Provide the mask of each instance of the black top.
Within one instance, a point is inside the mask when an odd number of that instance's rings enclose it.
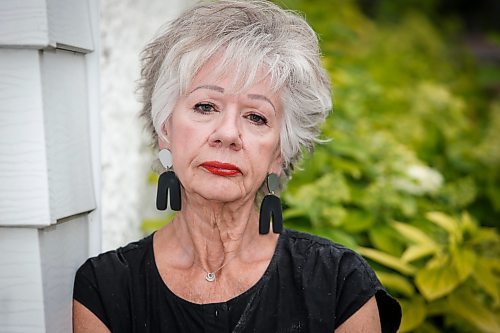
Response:
[[[331,333],[375,294],[377,300],[383,332],[396,332],[401,320],[401,310],[399,304],[387,293],[363,258],[351,250],[322,238],[285,229],[280,236],[272,260],[260,280],[246,292],[226,302],[206,304],[195,304],[178,297],[164,283],[155,264],[152,235],[117,250],[108,252],[87,260],[76,273],[73,298],[88,308],[113,332],[123,333],[132,332],[181,332],[185,333],[208,332],[283,332],[298,332]]]

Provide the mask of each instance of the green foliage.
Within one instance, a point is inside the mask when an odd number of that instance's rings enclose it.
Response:
[[[290,0],[277,2],[304,13],[319,35],[324,55],[324,63],[330,74],[334,89],[334,111],[323,128],[324,137],[333,139],[328,143],[320,146],[304,160],[301,171],[294,175],[282,197],[285,207],[284,215],[288,226],[321,235],[355,249],[371,262],[382,282],[400,301],[403,307],[402,332],[500,332],[500,238],[498,233],[500,210],[500,98],[484,92],[484,82],[494,80],[490,75],[485,80],[485,70],[473,62],[459,46],[450,43],[456,38],[447,38],[425,17],[417,12],[408,12],[392,23],[377,23],[365,17],[353,1]]]

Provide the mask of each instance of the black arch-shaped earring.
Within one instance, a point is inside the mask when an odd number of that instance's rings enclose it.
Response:
[[[169,201],[170,205],[170,208],[175,211],[179,211],[181,208],[181,199],[180,182],[178,178],[175,173],[171,169],[173,160],[171,152],[167,149],[162,149],[159,153],[159,157],[160,161],[164,167],[167,171],[161,174],[158,180],[158,184],[157,193],[156,203],[157,209],[161,210],[165,210]]]
[[[180,183],[177,177],[173,171],[166,171],[159,176],[156,203],[157,209],[161,210],[165,210],[167,207],[167,202],[170,202],[170,208],[175,211],[180,211],[181,207],[181,202]]]
[[[279,179],[277,175],[272,173],[267,176],[267,186],[270,193],[264,197],[260,208],[259,225],[259,234],[268,234],[269,232],[271,220],[272,220],[273,232],[276,233],[281,233],[283,228],[282,208],[280,198],[273,193],[278,189],[279,185]]]

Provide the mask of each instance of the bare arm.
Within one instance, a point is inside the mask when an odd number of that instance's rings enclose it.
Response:
[[[73,333],[111,333],[101,320],[82,304],[75,300],[73,300]]]
[[[374,296],[369,300],[357,311],[350,317],[341,325],[336,329],[334,333],[381,333],[381,328],[380,319],[379,315],[378,308],[375,296]]]

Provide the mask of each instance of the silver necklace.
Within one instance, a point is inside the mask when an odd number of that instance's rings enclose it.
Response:
[[[236,255],[235,255],[224,263],[223,265],[216,270],[212,272],[207,271],[202,265],[198,265],[206,272],[205,280],[209,282],[214,282],[216,279],[216,273],[220,271],[223,267],[227,265],[230,261],[236,257]]]
[[[195,259],[196,264],[206,272],[205,280],[208,282],[214,282],[216,279],[216,273],[218,272],[231,261],[237,256],[235,255],[228,260],[220,267],[216,270],[212,272],[207,271],[202,265],[196,262],[196,260]],[[184,246],[183,246],[181,242],[180,244],[183,250],[187,253],[189,253]],[[175,233],[177,234],[177,232],[175,229]]]

